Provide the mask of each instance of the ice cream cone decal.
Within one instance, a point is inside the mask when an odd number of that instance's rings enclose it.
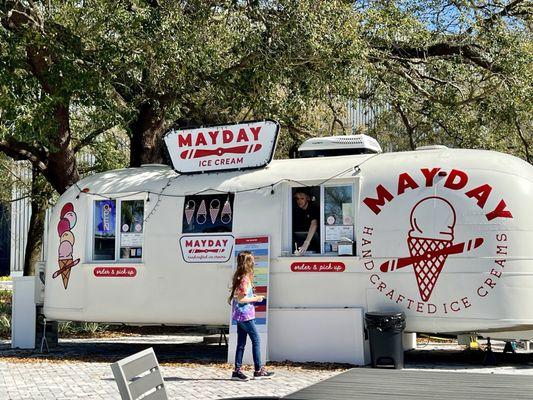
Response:
[[[186,205],[185,212],[186,220],[188,225],[190,225],[192,220],[193,215],[196,207],[195,201],[193,200],[189,200]]]
[[[207,219],[207,210],[205,200],[202,200],[199,207],[197,212],[196,219],[197,223],[200,224],[200,225],[205,223]]]
[[[456,216],[455,211],[450,203],[445,199],[438,197],[428,197],[417,203],[412,209],[410,218],[411,228],[408,234],[407,242],[410,254],[412,257],[421,255],[425,253],[432,252],[445,249],[453,244]],[[419,292],[423,301],[428,301],[430,297],[447,258],[449,254],[443,253],[435,257],[423,259],[413,263]]]
[[[73,260],[73,247],[75,242],[75,238],[71,230],[75,225],[77,221],[77,217],[72,203],[66,203],[63,207],[60,213],[60,218],[57,229],[60,240],[58,251],[58,262],[59,270],[55,271],[52,277],[54,279],[61,275],[64,288],[67,289],[71,272],[71,268],[78,264],[80,259]]]
[[[218,215],[220,208],[220,200],[216,199],[212,199],[210,203],[209,210],[211,222],[214,224]]]
[[[228,197],[225,202],[222,210],[221,217],[221,221],[225,224],[227,224],[231,222],[232,218],[232,214],[231,205]]]

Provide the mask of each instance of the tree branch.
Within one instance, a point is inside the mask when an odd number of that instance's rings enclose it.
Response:
[[[86,136],[82,139],[74,146],[73,151],[75,153],[79,152],[81,149],[93,143],[96,138],[101,134],[107,131],[113,127],[113,125],[109,125],[111,126],[104,126],[97,129],[93,131]]]
[[[0,140],[0,151],[15,160],[26,160],[31,162],[33,166],[44,173],[47,169],[46,155],[36,147],[24,142],[19,141],[9,136],[7,139]]]
[[[415,145],[413,136],[414,134],[414,129],[404,111],[399,104],[398,105],[397,103],[393,105],[399,114],[406,129],[408,134],[410,147],[411,147],[411,151],[416,149],[416,145]]]
[[[523,143],[526,157],[526,159],[529,163],[533,163],[533,160],[529,151],[529,145],[526,139],[518,120],[518,118],[515,114],[515,116],[513,119],[513,121],[517,130],[518,135],[522,142]]]
[[[486,58],[472,45],[467,44],[459,45],[443,42],[422,48],[412,47],[405,43],[395,43],[388,47],[382,45],[373,47],[374,49],[385,53],[394,57],[399,57],[405,60],[410,60],[425,59],[435,57],[461,56],[476,65],[495,73],[501,73],[502,69]],[[383,61],[375,56],[370,58],[371,61]]]

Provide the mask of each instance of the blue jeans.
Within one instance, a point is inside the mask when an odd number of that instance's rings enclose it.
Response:
[[[260,370],[261,366],[260,345],[260,339],[256,327],[255,323],[255,319],[247,321],[237,321],[237,343],[235,361],[235,370],[240,369],[244,353],[247,337],[248,334],[252,342],[252,352],[254,364],[254,367],[256,371]]]

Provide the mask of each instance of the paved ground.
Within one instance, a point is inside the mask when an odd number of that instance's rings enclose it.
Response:
[[[270,365],[269,369],[276,371],[275,379],[264,381],[234,382],[230,380],[231,366],[225,364],[226,350],[225,346],[203,344],[201,336],[189,334],[167,336],[124,337],[111,339],[71,340],[60,340],[60,347],[46,354],[21,350],[11,350],[9,341],[0,342],[0,399],[18,400],[27,399],[52,400],[77,399],[91,399],[98,400],[119,399],[118,391],[109,364],[146,347],[153,346],[160,362],[170,399],[215,399],[245,396],[283,396],[335,375],[347,369],[345,365],[333,370],[331,365]],[[430,344],[413,352],[406,353],[406,370],[433,369],[445,371],[453,371],[522,374],[533,374],[533,358],[531,353],[521,353],[514,356],[497,354],[499,367],[483,367],[484,353],[466,353],[456,346]],[[501,350],[501,345],[495,345],[496,350]]]

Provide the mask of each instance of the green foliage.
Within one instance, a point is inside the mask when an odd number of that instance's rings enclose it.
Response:
[[[107,331],[108,325],[99,323],[85,322],[81,322],[63,321],[58,323],[58,332],[60,337],[66,337],[93,336]]]
[[[12,292],[7,290],[0,290],[0,338],[9,338],[11,333],[11,312]]]
[[[272,1],[202,1],[51,0],[31,9],[40,26],[12,29],[5,23],[0,31],[0,139],[9,136],[52,152],[58,148],[57,133],[61,125],[56,116],[59,104],[69,107],[69,147],[88,143],[97,160],[96,171],[125,165],[129,158],[128,149],[116,145],[117,131],[143,146],[133,147],[133,157],[156,145],[165,130],[173,124],[186,126],[265,118],[279,119],[283,128],[278,154],[285,155],[292,144],[308,136],[350,132],[356,128],[346,124],[345,100],[361,98],[380,112],[378,124],[370,133],[383,139],[386,148],[403,149],[437,142],[458,147],[489,148],[507,151],[531,161],[533,143],[530,111],[533,107],[532,69],[531,10],[526,0],[457,2],[443,0],[345,1],[280,0]],[[28,62],[28,52],[38,47],[49,54],[41,75]],[[6,22],[11,2],[2,2],[0,17]]]

